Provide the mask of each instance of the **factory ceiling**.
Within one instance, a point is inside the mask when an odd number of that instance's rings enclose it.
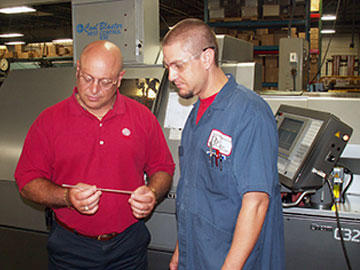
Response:
[[[35,8],[38,11],[31,13],[12,15],[0,14],[0,33],[18,32],[26,34],[23,38],[26,42],[47,42],[55,39],[64,38],[72,38],[72,24],[71,1],[57,0],[48,1],[34,0],[22,1]],[[184,18],[189,17],[193,17],[204,18],[204,0],[159,0],[160,26],[160,35],[163,36],[171,25]],[[337,33],[342,32],[353,33],[359,36],[360,30],[360,1],[356,0],[342,0],[336,25]],[[338,1],[336,0],[323,0],[323,13],[335,13]],[[1,0],[0,7],[7,3],[13,3],[21,0]],[[0,38],[0,45],[9,39]],[[329,21],[328,25],[330,26],[334,23]]]

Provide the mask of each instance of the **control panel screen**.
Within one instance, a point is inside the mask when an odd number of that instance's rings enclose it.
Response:
[[[285,118],[284,118],[278,130],[279,138],[279,147],[287,150],[290,151],[290,149],[293,145],[300,131],[304,125],[304,121],[293,119],[287,117]]]

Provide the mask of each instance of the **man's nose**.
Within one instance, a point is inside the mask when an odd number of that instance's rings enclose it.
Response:
[[[91,93],[93,94],[97,94],[100,90],[101,89],[99,81],[100,80],[94,79],[90,85],[90,87],[89,88]]]
[[[177,71],[176,71],[171,67],[169,67],[168,70],[169,70],[168,77],[169,81],[173,82],[177,77],[178,75]]]

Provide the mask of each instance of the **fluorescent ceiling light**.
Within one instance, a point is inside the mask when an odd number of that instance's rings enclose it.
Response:
[[[0,34],[0,38],[11,38],[20,37],[24,36],[24,34],[18,33],[9,33],[5,34]]]
[[[321,32],[321,34],[335,34],[336,31],[333,29],[322,29]]]
[[[0,13],[9,14],[26,13],[31,12],[35,12],[36,10],[36,9],[25,6],[16,6],[18,7],[2,8],[0,9]]]
[[[321,18],[322,21],[332,21],[336,20],[336,16],[334,15],[323,15]]]
[[[5,42],[5,45],[21,45],[26,43],[23,41],[13,41],[11,42]]]
[[[73,40],[71,39],[55,39],[57,40],[52,40],[52,43],[59,44],[72,44],[73,42]]]

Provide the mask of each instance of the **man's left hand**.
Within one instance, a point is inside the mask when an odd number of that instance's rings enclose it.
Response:
[[[151,214],[151,213],[155,206],[156,202],[156,198],[154,193],[149,187],[144,185],[136,189],[132,194],[128,202],[130,204],[133,214],[137,219],[141,219],[146,217]]]

